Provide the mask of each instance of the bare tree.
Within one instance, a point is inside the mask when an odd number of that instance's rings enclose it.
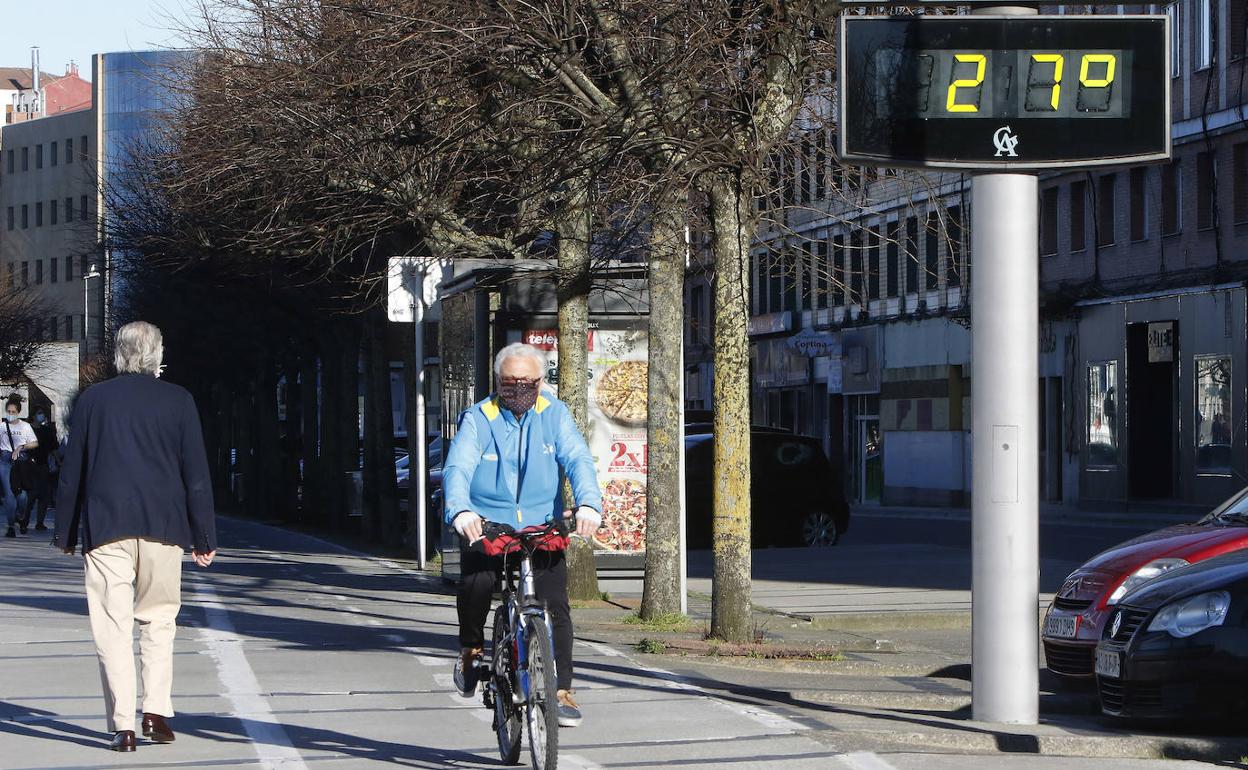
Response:
[[[33,364],[39,360],[43,340],[40,332],[44,320],[51,312],[38,294],[30,290],[12,287],[0,290],[0,381],[9,382],[16,380]]]

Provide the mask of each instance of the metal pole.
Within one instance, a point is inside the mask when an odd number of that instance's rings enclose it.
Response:
[[[423,262],[414,266],[413,314],[415,373],[416,435],[415,439],[416,457],[414,466],[409,460],[409,485],[414,477],[417,493],[416,507],[418,562],[418,567],[423,570],[427,565],[428,544],[427,521],[427,425],[424,392],[424,342],[423,338],[424,322],[424,285],[426,274]]]
[[[973,719],[988,722],[1034,724],[1038,721],[1038,309],[1037,179],[1026,174],[986,174],[974,177],[972,220],[973,522],[972,671]]]

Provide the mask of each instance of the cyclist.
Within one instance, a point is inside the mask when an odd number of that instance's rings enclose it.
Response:
[[[542,390],[546,359],[540,350],[520,342],[504,347],[493,361],[498,392],[462,413],[443,468],[446,519],[461,536],[461,585],[457,598],[461,654],[454,668],[454,683],[463,696],[472,697],[476,690],[484,641],[484,628],[501,560],[469,547],[482,537],[484,520],[506,523],[518,528],[545,524],[555,516],[565,516],[562,494],[564,478],[569,481],[575,501],[575,533],[587,540],[601,524],[601,495],[592,454],[565,404]],[[567,570],[564,551],[538,551],[533,560],[536,594],[546,605],[552,623],[558,695],[558,722],[563,727],[579,726],[582,717],[572,691],[572,655],[573,633],[567,590]]]

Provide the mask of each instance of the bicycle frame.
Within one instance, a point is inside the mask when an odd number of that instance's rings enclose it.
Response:
[[[503,574],[504,586],[502,594],[502,602],[507,609],[506,613],[509,628],[504,640],[512,645],[512,659],[518,686],[514,696],[519,700],[526,700],[530,693],[530,685],[528,667],[528,640],[523,620],[528,617],[540,617],[553,638],[553,630],[546,608],[537,600],[532,562],[532,552],[528,549],[521,549],[522,558],[518,567],[520,576],[518,597],[512,569],[508,564],[508,554],[503,555]]]

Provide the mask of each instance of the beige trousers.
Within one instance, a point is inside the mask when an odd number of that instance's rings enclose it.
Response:
[[[182,547],[139,539],[126,539],[97,547],[85,555],[85,581],[91,627],[98,657],[110,732],[135,729],[136,681],[133,639],[135,621],[140,625],[140,655],[143,689],[143,712],[169,717],[174,715],[171,702],[173,645],[180,602]]]

